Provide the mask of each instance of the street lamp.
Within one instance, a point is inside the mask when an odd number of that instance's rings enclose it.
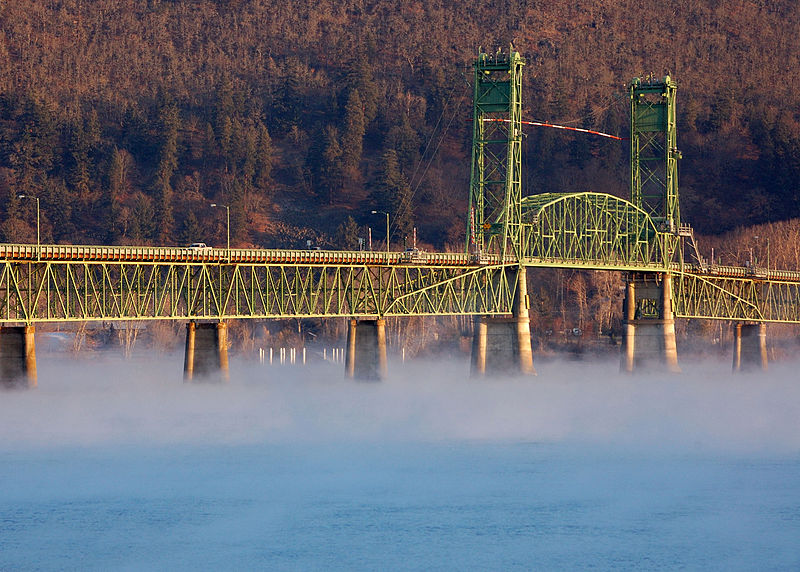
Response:
[[[389,235],[390,231],[389,218],[389,213],[385,211],[371,210],[371,214],[386,214],[386,241],[387,261],[388,263],[389,247]]]
[[[16,196],[19,198],[25,198],[34,199],[36,202],[36,214],[37,236],[37,259],[41,259],[40,226],[40,201],[38,197],[34,197],[29,195],[21,194]]]
[[[230,260],[230,207],[226,205],[220,205],[216,203],[211,203],[210,206],[213,207],[224,207],[226,210],[227,232],[227,255]]]

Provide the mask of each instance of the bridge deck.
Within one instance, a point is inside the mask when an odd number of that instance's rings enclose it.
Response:
[[[414,263],[422,263],[426,265],[467,266],[473,265],[472,257],[463,253],[422,252],[418,253],[402,252],[319,250],[245,249],[162,247],[63,245],[34,245],[0,244],[0,261],[14,261],[117,262],[206,262],[256,264],[260,263],[289,264],[340,264],[377,265]],[[496,263],[499,257],[489,257],[491,263]]]
[[[405,252],[281,249],[236,249],[212,248],[198,249],[183,247],[61,245],[0,244],[0,261],[15,262],[35,261],[54,262],[215,263],[310,265],[396,265],[415,264],[429,266],[466,267],[479,265],[476,257],[465,253],[425,252],[413,253]],[[713,265],[704,270],[690,265],[672,264],[667,268],[674,272],[681,272],[710,277],[800,282],[800,271],[746,267]],[[530,258],[523,261],[523,265],[531,267],[606,268],[610,270],[659,271],[664,267],[656,263],[647,266],[626,264],[618,261],[612,264],[601,261]],[[502,263],[500,255],[481,255],[480,265],[494,265]]]

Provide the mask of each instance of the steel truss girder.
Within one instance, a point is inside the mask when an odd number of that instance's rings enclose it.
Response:
[[[629,201],[608,194],[584,192],[567,194],[553,193],[530,196],[523,199],[523,252],[525,265],[531,263],[564,266],[606,268],[636,267],[647,268],[660,267],[667,268],[672,260],[677,243],[673,236],[658,232],[655,223],[650,215]]]
[[[510,314],[516,288],[517,264],[474,267],[379,266],[357,265],[304,265],[165,263],[5,262],[0,269],[0,324],[107,320],[209,320],[256,318],[441,315]],[[800,281],[717,276],[679,271],[673,265],[673,304],[675,317],[764,322],[800,323]],[[637,261],[602,260],[604,255],[592,260],[581,258],[526,259],[523,266],[659,271]]]
[[[0,324],[105,320],[210,319],[360,316],[366,317],[433,315],[510,314],[516,285],[518,265],[459,267],[412,265],[246,264],[125,262],[6,262],[0,268]]]
[[[675,317],[762,322],[800,323],[800,282],[792,281],[779,281],[764,279],[719,277],[687,273],[675,273],[673,280],[673,291],[672,298]]]

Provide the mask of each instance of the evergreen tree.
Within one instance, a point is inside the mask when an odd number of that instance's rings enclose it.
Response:
[[[343,167],[354,175],[357,171],[361,160],[363,148],[363,140],[365,132],[365,119],[364,106],[361,98],[358,89],[352,89],[349,95],[345,110],[344,127],[341,146]]]
[[[369,57],[362,53],[351,62],[348,68],[347,81],[354,88],[348,96],[349,98],[353,91],[358,91],[363,107],[364,127],[366,128],[376,117],[378,113],[378,104],[380,95],[378,87],[375,81],[372,66]]]
[[[74,234],[76,230],[75,226],[72,221],[73,209],[73,199],[64,181],[60,179],[52,181],[48,186],[45,195],[45,199],[42,204],[47,206],[42,208],[47,212],[53,227],[53,240],[57,242],[75,242]]]
[[[269,116],[272,121],[272,127],[277,133],[286,135],[294,126],[300,126],[302,112],[306,105],[305,100],[304,77],[308,72],[308,68],[297,57],[289,57],[285,63],[285,72],[277,93]]]
[[[46,107],[28,95],[6,96],[0,118],[0,167],[9,167],[11,171],[8,175],[9,185],[13,188],[15,193],[23,192],[38,197],[47,187],[50,173],[58,168],[57,159],[61,152],[56,119],[54,114]]]
[[[89,193],[89,156],[90,144],[86,135],[82,121],[79,119],[71,128],[69,132],[69,141],[68,145],[69,161],[69,184],[73,191],[77,196],[85,199]]]
[[[439,124],[445,111],[449,97],[452,92],[452,87],[448,85],[448,81],[442,68],[440,60],[436,59],[427,59],[423,64],[425,84],[426,90],[425,89],[426,104],[425,108],[426,114],[426,124],[431,127]]]
[[[167,103],[161,110],[159,121],[162,131],[162,141],[159,160],[154,187],[154,195],[158,206],[157,215],[157,232],[159,241],[163,244],[171,241],[174,227],[174,219],[172,202],[173,192],[171,181],[172,177],[178,166],[178,135],[180,120],[177,106],[172,103]]]
[[[205,129],[203,154],[204,158],[204,163],[214,162],[218,159],[219,149],[217,145],[215,132],[211,124],[207,122]]]
[[[387,145],[396,150],[400,167],[409,172],[420,162],[419,151],[420,144],[418,134],[412,126],[407,114],[403,113],[400,116],[400,121],[395,125],[391,127],[387,135]]]
[[[348,216],[339,226],[336,231],[334,240],[337,247],[347,250],[359,250],[359,238],[364,238],[360,236],[361,229],[352,216]]]
[[[239,242],[249,240],[249,235],[246,196],[244,185],[237,179],[233,185],[230,203],[230,223],[231,239]]]
[[[708,119],[707,126],[708,130],[712,132],[720,131],[726,123],[731,121],[736,95],[736,91],[731,88],[719,90],[715,93],[714,101],[711,105],[711,112]]]
[[[236,112],[236,108],[234,103],[233,86],[229,76],[226,73],[221,79],[215,91],[214,108],[215,129],[218,133],[222,129],[222,125],[225,120],[233,118]]]
[[[91,108],[86,115],[84,129],[85,135],[91,151],[95,151],[101,140],[102,130],[97,111],[95,108]]]
[[[239,130],[239,156],[237,161],[240,166],[238,170],[239,175],[243,184],[247,190],[251,189],[254,183],[257,170],[258,158],[258,132],[254,126],[250,126]]]
[[[233,165],[232,157],[234,130],[233,122],[231,118],[226,116],[221,120],[216,132],[218,136],[218,142],[220,154],[225,160],[226,164],[226,168],[231,168]]]
[[[182,223],[179,238],[181,244],[189,244],[200,241],[201,239],[202,230],[195,214],[193,210],[189,210]]]
[[[377,209],[389,212],[393,220],[392,225],[401,237],[409,236],[413,229],[414,215],[412,201],[412,193],[409,183],[400,169],[396,151],[390,148],[385,151],[382,157],[380,170],[374,184],[374,189],[370,196]]]
[[[268,130],[266,126],[261,123],[258,133],[258,144],[256,164],[256,176],[255,185],[259,192],[263,194],[267,194],[271,187],[271,179],[273,152],[272,141]]]
[[[130,234],[132,239],[148,241],[153,239],[156,231],[155,218],[155,212],[152,201],[149,197],[141,193],[137,193],[134,202],[131,219]]]
[[[784,216],[798,216],[800,212],[800,138],[798,125],[788,112],[782,112],[771,131],[771,172],[770,185],[774,190],[775,195],[784,205]]]
[[[339,143],[338,130],[333,126],[325,127],[324,148],[321,159],[320,172],[320,185],[329,204],[332,204],[336,196],[342,188],[344,183],[344,175],[342,155],[342,151]]]

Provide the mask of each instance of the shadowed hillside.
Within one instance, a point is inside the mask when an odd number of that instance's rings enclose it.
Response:
[[[421,240],[438,248],[461,248],[469,169],[470,63],[480,46],[490,50],[512,43],[527,59],[524,84],[525,118],[589,127],[623,135],[627,130],[626,84],[633,76],[671,74],[679,83],[679,142],[684,158],[680,173],[683,218],[705,233],[800,216],[799,54],[800,12],[796,3],[734,0],[677,3],[588,1],[506,2],[466,7],[460,2],[426,2],[182,0],[16,0],[0,6],[0,240],[25,242],[35,237],[35,204],[15,196],[20,193],[41,197],[43,241],[70,242],[172,244],[198,240],[221,244],[225,235],[225,212],[208,207],[212,201],[230,206],[233,245],[298,246],[306,242],[352,248],[369,224],[377,241],[385,238],[381,218],[369,214],[371,210],[390,211],[396,245],[416,226]],[[590,190],[627,193],[627,144],[530,127],[525,145],[525,192]]]

